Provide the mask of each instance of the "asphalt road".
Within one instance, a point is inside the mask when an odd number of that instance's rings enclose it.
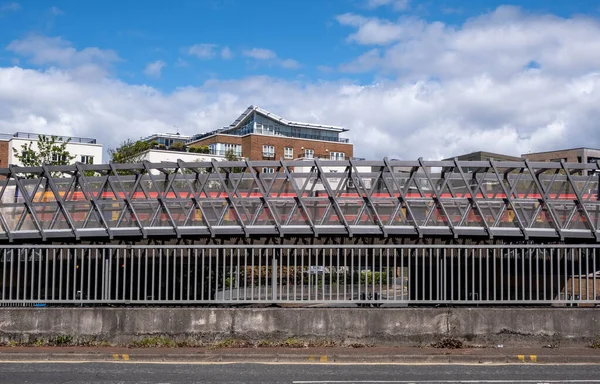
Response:
[[[456,383],[460,382],[479,383],[514,383],[518,382],[533,383],[600,383],[600,365],[423,365],[383,365],[299,364],[144,364],[124,363],[0,363],[0,383],[7,384],[42,383],[46,384],[71,383],[129,384],[238,383],[284,383],[293,384],[360,383],[364,384],[373,383],[383,384],[402,383]]]

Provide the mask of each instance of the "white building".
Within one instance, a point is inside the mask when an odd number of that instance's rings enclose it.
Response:
[[[176,162],[179,160],[186,162],[209,162],[213,159],[220,161],[224,161],[226,157],[219,155],[187,152],[171,150],[153,149],[149,149],[139,154],[140,161],[148,161],[152,163],[171,162]]]
[[[97,143],[96,139],[90,138],[73,137],[65,136],[56,136],[58,140],[67,141],[66,149],[70,154],[75,156],[71,163],[79,162],[87,164],[101,164],[103,160],[103,148],[102,144]],[[22,165],[15,155],[13,149],[20,151],[23,146],[32,142],[32,150],[38,150],[37,143],[41,134],[18,132],[11,135],[1,135],[0,141],[7,144],[0,145],[0,159],[6,159],[7,165],[2,161],[0,166],[5,167],[11,164],[16,165]],[[52,136],[50,133],[46,137]]]

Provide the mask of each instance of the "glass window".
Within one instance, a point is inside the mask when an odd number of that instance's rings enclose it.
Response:
[[[263,145],[263,156],[266,157],[274,157],[275,155],[274,145]]]
[[[272,168],[268,168],[264,167],[266,168],[262,168],[262,172],[265,173],[274,173],[274,169]]]
[[[284,158],[287,159],[293,159],[293,148],[289,147],[285,147],[284,150]]]
[[[312,149],[306,149],[304,155],[305,158],[308,159],[313,159],[314,157],[314,150]]]
[[[94,164],[93,159],[95,157],[88,155],[81,155],[80,158],[80,162],[84,164]]]
[[[345,158],[345,154],[342,152],[330,152],[330,159],[333,160],[344,160]]]

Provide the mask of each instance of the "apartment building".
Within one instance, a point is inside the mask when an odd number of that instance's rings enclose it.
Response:
[[[317,158],[324,159],[343,160],[353,157],[353,146],[348,139],[339,136],[349,130],[344,127],[297,122],[288,120],[256,106],[250,106],[228,127],[210,132],[193,136],[188,142],[189,147],[197,147],[208,148],[211,154],[224,155],[231,150],[236,156],[250,160],[309,159]]]
[[[102,144],[97,143],[96,139],[90,138],[63,136],[56,136],[58,140],[65,141],[69,140],[66,148],[69,153],[75,156],[72,162],[80,162],[86,164],[102,164],[103,148]],[[19,152],[24,144],[32,143],[32,149],[37,151],[37,142],[42,134],[21,132],[11,134],[0,134],[0,167],[7,167],[12,164],[15,165],[22,165],[14,155],[13,148]],[[50,133],[44,136],[52,136]]]

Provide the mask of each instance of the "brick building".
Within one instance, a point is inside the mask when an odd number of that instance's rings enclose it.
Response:
[[[600,160],[600,149],[587,148],[581,147],[583,148],[577,148],[558,150],[523,154],[522,157],[531,161],[543,161],[560,162],[561,160],[572,163],[592,163],[597,164]],[[583,173],[587,174],[587,170]]]
[[[236,156],[253,160],[276,160],[280,159],[317,158],[340,160],[351,158],[353,154],[353,146],[347,138],[340,137],[341,133],[349,131],[348,129],[334,126],[294,122],[285,119],[256,106],[249,106],[229,127],[203,134],[193,136],[188,142],[189,147],[208,147],[211,154],[222,155],[231,150]]]

